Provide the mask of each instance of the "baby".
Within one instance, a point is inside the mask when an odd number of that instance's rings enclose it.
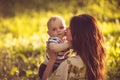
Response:
[[[69,50],[71,43],[66,40],[65,31],[66,28],[64,27],[66,27],[65,22],[63,18],[59,16],[52,16],[48,21],[47,25],[48,27],[48,33],[50,37],[47,42],[48,42],[47,45],[49,49],[53,51],[57,54],[57,58],[54,64],[50,64],[50,58],[49,53],[46,54],[44,62],[42,63],[39,69],[39,76],[42,80],[46,80],[49,76],[51,73],[52,72],[57,69],[57,68],[60,64],[62,62],[69,57],[68,56],[68,55],[70,51],[70,48]],[[49,66],[53,66],[52,68]]]

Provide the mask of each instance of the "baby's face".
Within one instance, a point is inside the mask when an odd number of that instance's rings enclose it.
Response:
[[[48,29],[48,34],[52,37],[58,37],[62,39],[65,35],[65,26],[60,19],[56,19],[56,20],[50,22],[49,31]]]

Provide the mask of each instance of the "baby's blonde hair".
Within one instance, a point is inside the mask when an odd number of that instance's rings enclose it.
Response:
[[[65,21],[61,16],[55,15],[51,17],[50,18],[47,23],[47,26],[49,30],[50,24],[51,21],[55,21],[57,19],[61,20],[61,22],[65,28],[66,26]]]

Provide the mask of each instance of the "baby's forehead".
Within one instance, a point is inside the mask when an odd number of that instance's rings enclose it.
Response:
[[[52,24],[58,24],[65,25],[65,23],[62,19],[58,18],[54,18],[49,21],[49,26]]]
[[[52,22],[59,21],[57,22],[62,22],[64,21],[60,18],[58,17],[54,17],[50,19],[50,23]]]
[[[61,25],[66,26],[65,22],[63,18],[59,16],[52,16],[48,21],[47,25],[48,27],[48,28],[52,26],[60,26]]]
[[[62,20],[56,18],[56,19],[51,21],[50,24],[53,24],[58,23],[59,24],[63,24]]]
[[[57,27],[64,26],[64,22],[63,24],[62,21],[58,19],[54,20],[56,21],[51,21],[49,25],[51,27]]]

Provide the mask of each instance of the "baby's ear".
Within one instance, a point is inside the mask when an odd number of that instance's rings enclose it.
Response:
[[[52,35],[51,34],[49,30],[47,31],[48,35]]]

